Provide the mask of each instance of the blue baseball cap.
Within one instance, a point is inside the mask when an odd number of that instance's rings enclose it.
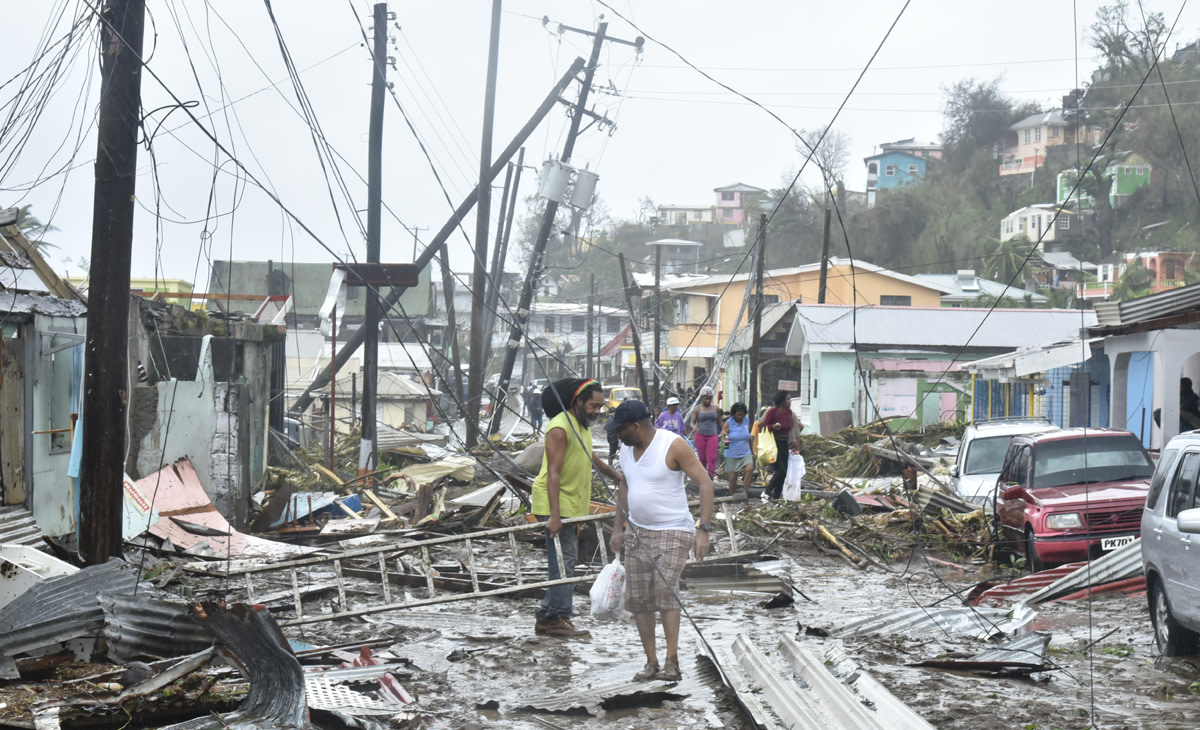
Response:
[[[643,402],[636,400],[624,400],[615,410],[613,416],[605,425],[605,429],[610,433],[614,433],[622,427],[628,424],[638,422],[650,418],[650,413],[647,407]]]

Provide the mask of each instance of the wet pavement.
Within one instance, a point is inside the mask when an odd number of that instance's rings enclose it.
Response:
[[[750,724],[701,651],[699,636],[719,651],[744,632],[765,649],[773,649],[781,634],[791,635],[818,654],[835,642],[866,671],[931,723],[941,729],[1069,729],[1095,727],[1123,730],[1197,727],[1200,723],[1200,674],[1194,659],[1163,660],[1154,649],[1144,595],[1115,594],[1043,605],[1030,629],[1053,633],[1047,657],[1059,670],[1021,678],[993,678],[907,666],[951,653],[973,654],[990,647],[988,643],[935,630],[908,634],[832,638],[813,634],[887,611],[934,605],[962,605],[952,594],[994,574],[989,568],[969,565],[960,572],[918,559],[860,571],[800,544],[777,545],[774,553],[792,558],[791,578],[811,602],[797,594],[794,606],[769,610],[758,607],[769,596],[748,593],[716,594],[684,590],[682,594],[694,626],[685,618],[680,642],[684,680],[672,691],[687,696],[636,706],[550,714],[521,709],[524,702],[629,681],[644,661],[632,619],[602,623],[589,617],[587,596],[576,595],[577,624],[592,631],[591,640],[566,640],[533,635],[534,599],[485,599],[444,605],[439,611],[405,610],[355,620],[287,629],[287,634],[320,646],[386,636],[395,640],[389,652],[412,663],[412,675],[402,681],[428,714],[423,728],[456,728],[473,726],[603,728],[749,728]]]

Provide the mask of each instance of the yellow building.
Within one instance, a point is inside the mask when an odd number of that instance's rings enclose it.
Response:
[[[139,278],[133,277],[130,281],[130,291],[151,298],[162,299],[198,311],[204,310],[205,304],[203,299],[193,299],[194,287],[192,283],[181,279],[171,279]],[[75,287],[87,286],[88,278],[81,276],[69,276],[68,281]]]
[[[678,363],[675,379],[685,387],[708,373],[714,359],[733,334],[744,302],[748,305],[741,315],[740,329],[750,325],[749,297],[753,296],[752,276],[747,273],[734,276],[715,276],[672,283],[663,287],[664,308],[674,307],[674,317],[668,331],[666,358]],[[878,305],[940,308],[942,295],[951,291],[948,287],[895,272],[864,262],[835,257],[829,260],[825,303],[839,305]],[[778,302],[817,303],[821,267],[817,264],[767,271],[764,276],[764,303]]]

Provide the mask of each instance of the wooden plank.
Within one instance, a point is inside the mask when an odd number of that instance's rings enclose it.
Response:
[[[371,502],[375,504],[386,516],[387,520],[397,520],[398,518],[389,507],[374,494],[372,490],[368,489],[363,492]]]
[[[49,292],[60,298],[79,300],[78,295],[58,276],[37,251],[33,244],[28,240],[16,225],[3,226],[3,239],[15,253],[20,253],[26,257]]]

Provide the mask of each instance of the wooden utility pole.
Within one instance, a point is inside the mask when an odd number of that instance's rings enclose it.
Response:
[[[330,383],[330,395],[327,426],[327,465],[331,472],[336,472],[335,447],[336,393],[336,380],[337,374],[336,361],[333,361],[334,368],[331,374]],[[337,349],[337,307],[334,306],[331,313],[331,361]]]
[[[130,279],[138,138],[140,123],[140,88],[145,0],[109,0],[101,14],[101,90],[98,115],[89,299],[87,314],[83,408],[84,414],[80,495],[79,553],[88,565],[100,564],[122,553],[123,475],[125,470],[128,370]]]
[[[638,386],[644,395],[647,391],[647,387],[642,358],[642,348],[636,313],[634,307],[631,288],[625,260],[623,253],[619,253],[618,257],[622,280],[624,296],[628,310],[634,347],[635,364]]]
[[[523,164],[524,148],[520,149],[516,164],[509,163],[505,184],[493,258],[491,268],[491,280],[488,287],[487,324],[487,335],[484,339],[485,347],[485,362],[490,363],[492,355],[492,341],[499,309],[500,294],[504,279],[504,263],[506,259],[509,239],[513,222]]]
[[[373,74],[369,132],[367,239],[367,264],[381,263],[380,254],[382,193],[382,147],[384,96],[386,89],[387,47],[387,29],[388,15],[386,3],[374,4]],[[363,375],[361,443],[359,461],[359,475],[373,472],[377,469],[378,459],[377,419],[376,398],[378,386],[378,342],[381,308],[377,289],[368,289],[365,301]]]
[[[479,421],[477,415],[481,410],[483,386],[487,364],[485,357],[486,319],[485,315],[487,299],[487,257],[491,194],[490,182],[487,178],[492,156],[492,133],[494,114],[502,0],[492,0],[491,31],[489,49],[480,158],[480,169],[477,200],[477,219],[472,286],[472,300],[468,384],[468,416],[466,420],[466,442],[469,447],[477,444],[479,436]],[[493,411],[500,412],[506,391],[507,383],[502,383],[497,393],[493,395]]]
[[[539,107],[497,159],[488,172],[489,182],[496,178],[550,111],[559,103],[561,94],[584,66],[583,59],[577,58],[552,89]],[[459,228],[461,220],[468,214],[475,204],[478,192],[474,187],[454,211],[413,263],[419,270],[424,269],[441,250],[448,238]],[[316,393],[328,384],[331,368],[326,366],[310,383],[288,411],[294,414],[303,413],[312,403]],[[360,328],[348,337],[336,356],[338,366],[343,368],[364,341],[365,335],[364,328]],[[397,303],[406,289],[405,287],[393,287],[383,302],[382,309],[388,312]]]
[[[587,313],[586,330],[587,342],[584,377],[593,378],[597,376],[596,372],[593,368],[593,340],[595,329],[595,276],[592,272],[590,275],[590,287],[587,302]]]
[[[750,354],[749,393],[749,410],[756,418],[758,412],[760,385],[759,381],[761,332],[761,323],[764,295],[764,284],[765,254],[767,234],[767,217],[764,213],[760,218],[759,229],[756,246],[757,250],[756,272],[755,276],[756,284],[756,291],[752,327],[752,342]]]
[[[653,321],[654,332],[653,351],[653,381],[654,387],[651,405],[655,407],[661,407],[661,388],[659,372],[660,358],[660,340],[661,296],[660,292],[661,274],[661,255],[662,245],[655,246],[654,294],[653,299],[654,304]]]
[[[454,283],[450,269],[447,247],[444,243],[439,250],[439,258],[447,324],[442,345],[443,355],[451,365],[450,372],[454,382],[448,384],[458,406],[466,411],[466,400],[463,388],[463,379],[457,332],[456,313],[454,305]]]
[[[818,303],[822,304],[826,303],[827,291],[827,276],[830,241],[831,219],[830,196],[827,190],[824,217],[824,222],[822,248],[821,254],[818,296]]]
[[[506,392],[520,347],[529,315],[534,293],[541,276],[544,253],[553,227],[559,204],[552,200],[547,200],[538,235],[530,259],[524,284],[516,311],[516,319],[512,326],[499,379],[498,388],[502,393]],[[595,34],[593,46],[577,101],[574,107],[570,125],[560,160],[565,165],[569,162],[586,109],[587,102],[607,27],[607,23],[601,22]],[[499,430],[503,408],[494,408],[488,433],[495,434]]]

